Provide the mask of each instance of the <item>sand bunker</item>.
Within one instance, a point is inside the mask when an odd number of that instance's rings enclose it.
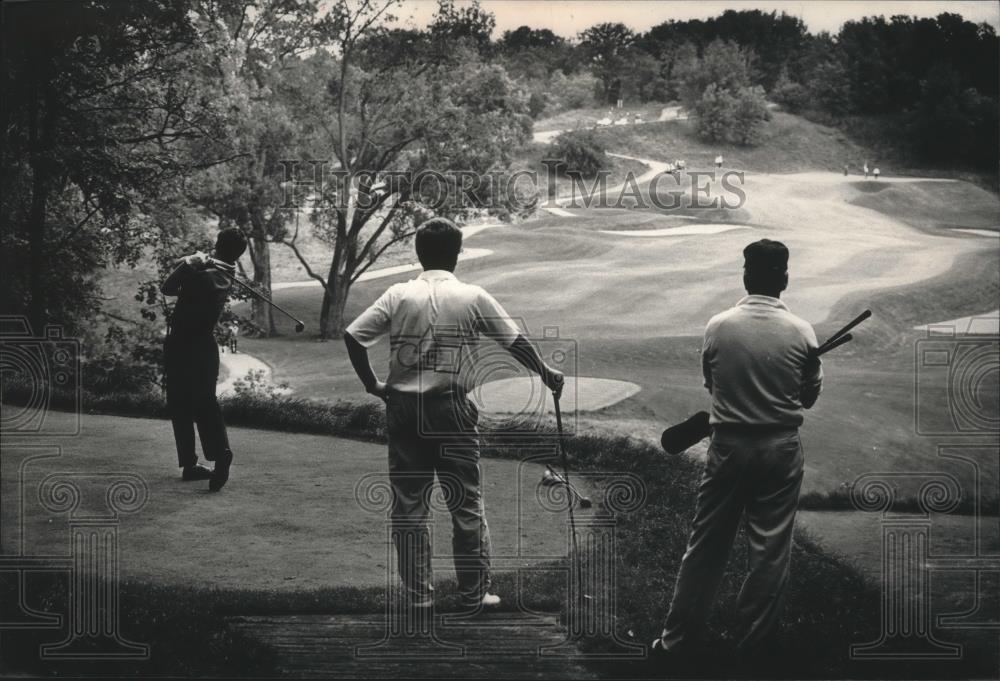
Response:
[[[935,335],[1000,335],[1000,309],[975,316],[965,317],[913,327],[918,331],[925,331]]]
[[[983,229],[963,228],[957,228],[952,231],[956,231],[979,236],[994,237],[1000,237],[1000,231],[995,231]]]
[[[715,234],[737,230],[746,230],[751,228],[745,225],[725,224],[695,224],[676,227],[646,230],[601,230],[602,233],[621,236],[639,237],[682,236]]]
[[[480,410],[487,413],[518,414],[537,414],[542,411],[553,413],[553,404],[550,394],[537,377],[522,376],[503,379],[482,384],[473,392],[472,397]],[[639,385],[625,381],[586,377],[567,377],[560,403],[561,409],[565,412],[595,411],[607,407],[638,393],[641,389]]]

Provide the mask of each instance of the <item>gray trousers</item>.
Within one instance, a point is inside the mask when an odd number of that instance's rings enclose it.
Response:
[[[412,603],[425,604],[431,599],[433,591],[432,556],[428,526],[428,518],[436,474],[441,487],[442,499],[452,518],[452,546],[459,593],[464,602],[478,603],[490,586],[490,563],[491,545],[482,496],[477,408],[463,395],[432,397],[391,393],[387,400],[387,420],[389,444],[389,472],[394,498],[391,514],[392,532],[401,579]]]
[[[739,646],[742,651],[749,651],[765,641],[778,619],[788,578],[794,522],[803,472],[803,454],[797,429],[757,432],[746,429],[717,428],[710,444],[705,472],[700,486],[692,532],[678,574],[673,597],[661,637],[666,650],[680,652],[687,650],[701,638],[706,620],[725,567],[741,517],[745,515],[749,544],[749,572],[738,596],[737,607],[741,636]]]

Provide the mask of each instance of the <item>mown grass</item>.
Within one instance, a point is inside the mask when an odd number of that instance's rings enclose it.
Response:
[[[226,618],[235,615],[381,612],[386,598],[382,589],[329,588],[279,594],[239,589],[176,588],[128,581],[122,585],[122,634],[131,640],[153,643],[150,662],[86,663],[81,667],[37,659],[38,644],[60,638],[49,630],[5,632],[4,670],[51,674],[136,675],[155,670],[158,675],[266,675],[276,671],[275,653],[225,626]],[[566,438],[566,454],[572,471],[596,472],[608,477],[631,473],[643,481],[646,500],[636,512],[615,514],[616,618],[604,624],[622,640],[645,644],[659,633],[693,515],[701,465],[689,458],[664,456],[656,445],[631,438],[587,433]],[[988,648],[971,646],[963,660],[941,665],[901,662],[890,664],[852,662],[848,654],[850,644],[875,640],[879,632],[881,591],[845,560],[821,549],[802,531],[796,536],[786,610],[775,638],[775,656],[755,663],[752,674],[778,678],[969,678],[990,672]],[[353,437],[384,442],[385,428],[380,405],[321,404],[302,400],[241,397],[223,401],[229,424]],[[741,530],[709,620],[710,638],[704,654],[682,667],[666,670],[671,677],[726,678],[752,673],[734,653],[736,599],[747,568],[746,544]],[[547,570],[496,574],[496,590],[507,597],[507,608],[518,602],[537,611],[560,611],[565,619],[575,604],[568,602],[565,587],[566,563],[554,563]],[[86,396],[85,410],[161,417],[164,408],[158,395],[140,397],[119,395]],[[518,457],[524,445],[540,442],[512,425],[510,431],[483,433],[484,456]],[[42,610],[65,611],[66,581],[52,576],[30,586],[31,606]],[[636,677],[651,671],[640,663],[595,664],[604,676]],[[581,641],[584,648],[612,649],[606,639],[594,636]],[[453,595],[447,587],[437,593],[445,609]],[[551,436],[552,424],[541,424],[537,434]],[[845,496],[831,495],[826,503],[842,504]],[[5,385],[5,401],[18,396]]]

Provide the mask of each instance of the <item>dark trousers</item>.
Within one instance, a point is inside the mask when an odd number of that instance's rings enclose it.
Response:
[[[443,504],[451,514],[453,528],[452,547],[460,597],[471,603],[477,603],[490,587],[490,561],[491,547],[482,494],[476,407],[464,396],[431,397],[391,393],[387,401],[387,419],[389,442],[389,475],[394,494],[392,513],[392,534],[397,553],[399,574],[410,599],[418,603],[426,602],[432,595],[432,557],[428,525],[429,508],[436,497],[433,488],[436,474],[442,489]]]
[[[700,486],[693,528],[677,579],[673,598],[662,635],[665,649],[679,652],[693,646],[699,639],[724,570],[741,517],[745,517],[749,543],[750,570],[744,582],[736,603],[741,650],[748,652],[765,642],[773,630],[781,610],[788,578],[794,521],[803,474],[803,454],[797,429],[758,434],[743,432],[723,432],[717,428],[710,444],[705,472]]]
[[[194,466],[198,461],[195,446],[195,424],[198,430],[204,456],[208,460],[214,460],[229,448],[228,438],[220,407],[216,399],[216,386],[219,370],[219,351],[214,338],[210,335],[203,338],[167,337],[164,348],[167,408],[173,425],[179,467]]]

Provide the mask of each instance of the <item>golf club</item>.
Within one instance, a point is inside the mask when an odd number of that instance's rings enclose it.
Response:
[[[711,434],[708,412],[699,411],[684,421],[664,430],[661,435],[661,445],[668,454],[679,454]],[[867,309],[839,330],[818,347],[814,353],[814,357],[819,357],[853,340],[851,330],[872,316],[871,310]]]
[[[828,348],[831,344],[838,340],[858,325],[872,316],[871,309],[866,309],[849,323],[835,333],[820,346],[817,351],[817,356],[822,354],[832,348]]]
[[[818,357],[849,342],[853,339],[853,335],[849,332],[838,338],[828,341],[815,352],[815,356]]]
[[[541,483],[548,486],[563,485],[572,493],[579,502],[582,508],[589,508],[593,505],[591,499],[581,494],[575,486],[571,484],[560,474],[554,470],[547,464],[542,478]]]
[[[208,264],[227,276],[230,280],[239,285],[245,290],[271,306],[288,317],[295,322],[295,333],[301,333],[305,328],[305,324],[275,303],[267,297],[248,284],[239,279],[234,273],[231,273],[220,267],[215,267],[216,264],[214,259],[209,259]]]
[[[582,575],[581,566],[579,561],[577,536],[573,509],[574,501],[573,497],[569,495],[567,504],[570,522],[572,539],[572,554],[570,558],[571,564],[575,569],[575,577],[582,599],[590,600],[592,597],[582,592]],[[564,443],[564,436],[558,392],[553,391],[554,409],[556,418],[558,438],[557,442],[563,469],[562,477],[569,489],[570,485],[568,474],[568,463]]]

